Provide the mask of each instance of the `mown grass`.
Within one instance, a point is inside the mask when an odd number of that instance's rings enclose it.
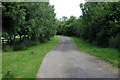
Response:
[[[76,37],[71,37],[69,38],[73,39],[74,42],[78,50],[80,50],[80,51],[88,53],[97,57],[106,61],[110,63],[114,66],[120,66],[120,64],[118,64],[119,60],[118,62],[118,50],[111,48],[101,48],[91,43],[88,43],[88,42],[81,39],[75,38]]]
[[[4,78],[36,78],[36,75],[38,71],[40,66],[43,59],[47,52],[48,53],[50,51],[59,43],[60,39],[58,37],[54,37],[50,40],[52,41],[47,41],[46,43],[42,43],[36,46],[30,47],[26,50],[17,51],[7,52],[3,52],[2,55],[2,59],[3,57],[2,62],[3,60],[2,69],[3,74],[2,72],[3,79]],[[12,71],[10,75],[6,75],[8,74],[6,72],[9,70]]]

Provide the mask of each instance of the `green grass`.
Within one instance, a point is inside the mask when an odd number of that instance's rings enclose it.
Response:
[[[118,64],[118,50],[110,48],[101,48],[97,46],[87,42],[81,39],[80,39],[73,37],[69,37],[72,39],[73,39],[74,42],[78,50],[83,51],[81,52],[86,52],[87,53],[95,56],[106,61],[110,63],[114,66],[120,66],[120,64]]]
[[[39,69],[41,63],[43,59],[46,54],[47,53],[53,49],[60,41],[59,37],[54,37],[50,40],[52,41],[47,41],[46,43],[42,43],[36,46],[30,47],[26,50],[17,51],[7,52],[3,52],[2,54],[3,62],[2,66],[3,70],[2,68],[3,76],[2,74],[3,78],[36,78],[36,75]],[[6,75],[6,72],[9,70],[13,71],[12,72],[10,75]]]
[[[0,80],[2,79],[2,53],[0,49]]]

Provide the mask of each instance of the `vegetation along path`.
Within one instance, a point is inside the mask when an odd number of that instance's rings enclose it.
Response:
[[[76,50],[75,46],[70,38],[60,36],[61,40],[62,39],[58,46],[52,51],[48,53],[45,57],[39,70],[37,76],[37,78],[117,78],[118,76],[118,72],[117,68],[114,67],[104,61],[97,58],[88,54],[81,52]]]

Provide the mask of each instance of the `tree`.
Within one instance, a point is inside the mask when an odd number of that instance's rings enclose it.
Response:
[[[102,3],[96,2],[87,2],[84,4],[80,4],[80,7],[82,11],[82,15],[77,19],[76,18],[72,16],[68,19],[66,20],[64,16],[61,23],[60,29],[59,32],[58,30],[59,34],[71,36],[75,36],[80,37],[83,39],[102,47],[110,47],[108,46],[112,47],[112,46],[110,45],[114,45],[113,47],[116,48],[118,49],[119,41],[118,41],[120,37],[119,38],[120,32],[120,14],[119,16],[120,10],[120,3],[111,2],[113,3],[106,2]]]
[[[2,4],[3,10],[2,9],[3,15],[2,17],[3,21],[3,31],[2,36],[7,39],[9,40],[9,38],[12,45],[12,42],[16,43],[16,36],[18,36],[19,34],[20,40],[19,40],[20,42],[23,41],[27,36],[29,40],[31,40],[39,42],[43,42],[50,39],[50,38],[56,34],[56,29],[54,25],[55,25],[55,19],[54,6],[52,6],[48,3],[28,3],[30,2],[26,3],[25,2],[23,3],[17,3],[13,2],[5,3],[5,2]]]

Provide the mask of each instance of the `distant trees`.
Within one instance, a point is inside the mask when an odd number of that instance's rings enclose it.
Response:
[[[3,3],[2,4],[2,10],[3,8],[2,13],[3,13],[2,16],[2,27],[3,25],[2,33],[2,37],[6,38],[11,44],[15,43],[17,38],[15,37],[19,37],[19,40],[20,42],[27,37],[30,40],[32,40],[36,42],[36,41],[39,42],[44,42],[45,40],[49,40],[50,38],[51,37],[55,35],[56,31],[56,29],[54,25],[55,25],[55,19],[54,6],[49,5],[49,3],[31,3],[27,2],[29,3],[21,2],[23,3],[13,2],[5,2]]]
[[[84,4],[80,4],[80,7],[82,11],[83,15],[81,16],[77,19],[76,18],[72,16],[66,21],[62,22],[62,30],[60,30],[59,35],[60,33],[62,34],[72,36],[77,36],[83,38],[83,39],[88,41],[92,43],[94,43],[102,47],[113,47],[119,49],[120,49],[120,14],[119,16],[120,12],[120,5],[119,1],[118,3],[113,2],[111,3],[104,3],[106,2],[102,3],[95,2],[91,3],[88,2]]]
[[[100,3],[96,2],[90,3],[80,4],[80,7],[82,11],[83,15],[78,18],[71,16],[68,20],[68,18],[64,16],[59,20],[55,18],[54,8],[55,7],[48,4],[50,3],[27,3],[21,2],[23,3],[9,2],[5,2],[3,3],[2,4],[2,24],[3,28],[2,29],[2,37],[6,38],[10,44],[15,44],[15,42],[19,41],[21,42],[25,39],[31,40],[35,42],[43,42],[50,39],[53,36],[57,33],[57,34],[62,35],[75,36],[83,38],[83,39],[96,44],[102,47],[113,47],[119,49],[120,49],[120,14],[120,2],[117,3],[113,2],[109,3],[109,2]]]
[[[74,36],[78,36],[79,34],[79,27],[80,29],[79,24],[80,19],[76,19],[76,17],[72,16],[68,19],[66,20],[65,21],[63,16],[63,19],[60,20],[62,20],[60,25],[59,25],[57,34],[61,35],[64,34],[62,35]]]

